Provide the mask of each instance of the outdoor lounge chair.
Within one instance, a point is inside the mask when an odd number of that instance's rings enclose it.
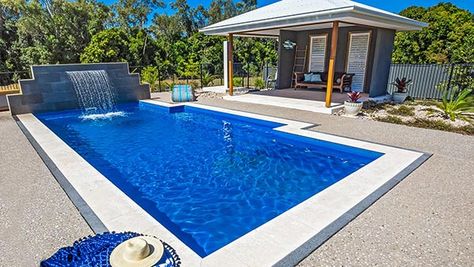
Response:
[[[175,102],[187,102],[194,101],[195,99],[194,91],[190,85],[174,85],[173,89],[172,90],[172,101]]]
[[[327,87],[327,83],[328,73],[326,72],[312,72],[308,73],[296,72],[294,73],[295,79],[295,83],[294,88],[307,88],[311,88],[322,89]],[[339,89],[342,94],[346,89],[351,90],[353,74],[344,73],[336,72],[334,76],[334,80],[333,89]],[[319,75],[319,79],[315,81],[304,79],[308,77],[308,74]]]

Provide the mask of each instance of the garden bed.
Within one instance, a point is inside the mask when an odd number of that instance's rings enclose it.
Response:
[[[363,109],[357,118],[366,119],[385,122],[423,128],[454,132],[467,135],[474,135],[474,124],[472,120],[466,119],[456,119],[453,121],[446,117],[443,111],[438,107],[439,103],[438,101],[428,100],[413,100],[411,101],[407,101],[403,104],[380,104],[368,103],[368,107]],[[337,115],[344,115],[343,111]]]

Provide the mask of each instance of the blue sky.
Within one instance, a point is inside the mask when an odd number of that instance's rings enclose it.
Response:
[[[397,13],[407,7],[412,5],[425,6],[425,7],[434,5],[440,2],[448,2],[448,1],[432,0],[358,0],[357,2],[363,3],[369,5],[389,11]],[[474,0],[451,0],[450,2],[462,8],[470,10],[472,12],[474,12]],[[188,0],[188,3],[192,6],[196,6],[202,4],[207,7],[210,4],[211,0]],[[258,0],[258,5],[260,6],[267,5],[271,3],[278,1],[276,0]],[[112,4],[117,0],[99,0],[107,4]],[[164,12],[170,14],[174,12],[168,7]],[[172,1],[163,0],[169,5]]]

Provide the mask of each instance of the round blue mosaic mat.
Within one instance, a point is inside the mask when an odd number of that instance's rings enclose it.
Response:
[[[72,246],[61,248],[49,258],[41,262],[40,267],[78,267],[91,266],[95,267],[110,266],[109,258],[114,248],[123,242],[134,237],[142,236],[142,234],[131,232],[118,233],[112,232],[107,232],[93,236],[89,236],[76,241]],[[162,259],[154,266],[161,267],[179,267],[181,263],[180,259],[175,250],[165,242],[161,241],[164,247],[164,253]]]

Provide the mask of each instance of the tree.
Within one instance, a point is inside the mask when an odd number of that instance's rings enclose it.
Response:
[[[245,70],[251,73],[259,72],[262,70],[266,63],[275,64],[278,56],[275,47],[275,41],[273,40],[258,38],[245,38],[241,39],[239,37],[236,41],[236,45],[235,55],[238,61],[242,63]]]
[[[19,57],[17,51],[13,50],[12,48],[15,42],[18,38],[16,24],[19,18],[20,14],[18,6],[14,1],[8,0],[0,0],[0,71],[4,70],[8,70],[21,69],[21,67],[18,59]]]
[[[163,8],[166,6],[162,0],[119,0],[113,7],[115,15],[115,20],[119,27],[126,29],[140,28],[144,28],[144,27],[148,20],[148,17],[151,13],[153,9],[159,8]]]
[[[194,26],[193,19],[193,13],[192,9],[188,4],[186,0],[177,0],[171,4],[171,7],[176,10],[176,14],[179,18],[183,26],[184,31],[186,35],[188,37],[192,35],[196,30]]]
[[[8,3],[11,10],[15,9],[18,14],[18,19],[16,19],[13,27],[17,30],[16,38],[9,48],[9,53],[14,54],[18,61],[17,68],[22,69],[29,65],[35,64],[74,63],[78,62],[80,54],[90,41],[93,34],[102,30],[109,15],[109,11],[106,6],[93,0],[72,2],[64,0],[58,0],[50,2],[41,2],[37,0],[28,1],[24,0],[3,0]]]
[[[216,36],[211,36],[205,35],[201,33],[196,33],[188,39],[190,49],[188,57],[195,61],[199,62],[203,65],[204,71],[208,71],[212,74],[222,73],[223,69],[223,42],[225,39],[224,37]]]
[[[225,19],[229,18],[238,14],[238,12],[237,8],[232,0],[213,0],[210,5],[208,13],[209,21],[210,24],[216,23]]]
[[[150,30],[158,37],[162,37],[171,43],[176,41],[182,38],[184,30],[183,26],[178,15],[161,15],[155,14],[152,21],[152,25],[150,26]]]
[[[400,14],[410,18],[429,23],[429,26],[420,31],[412,32],[399,32],[396,36],[393,57],[393,61],[397,63],[443,63],[474,62],[474,15],[468,11],[459,8],[449,3],[442,3],[429,8],[417,7],[410,7],[402,11]]]
[[[244,13],[253,10],[257,8],[257,1],[255,0],[242,0],[242,1],[237,3],[236,6],[237,9],[239,13]]]
[[[146,29],[135,30],[135,33],[129,36],[129,50],[128,48],[129,55],[129,59],[130,63],[136,66],[146,66],[151,65],[154,61],[155,57],[156,43],[154,39],[150,35]]]
[[[129,47],[129,37],[126,31],[122,29],[116,28],[111,28],[113,29],[104,30],[93,36],[92,40],[88,46],[84,50],[80,57],[81,63],[117,62],[126,61],[130,60]]]

